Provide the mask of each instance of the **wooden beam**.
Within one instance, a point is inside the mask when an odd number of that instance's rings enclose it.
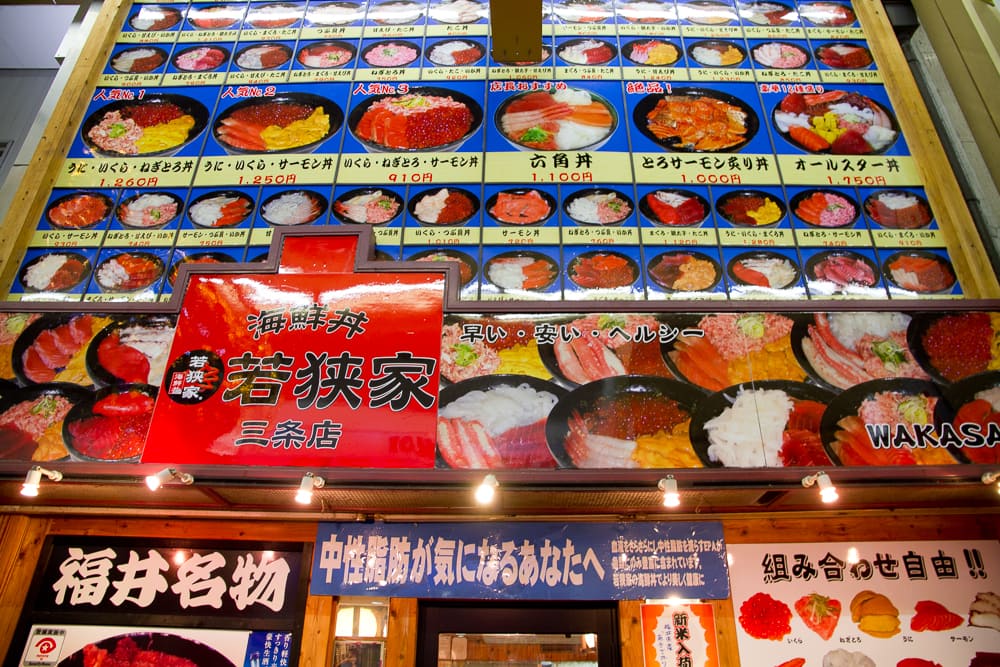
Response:
[[[965,203],[961,190],[952,170],[948,166],[948,158],[910,69],[880,0],[856,0],[853,4],[881,73],[898,121],[916,163],[932,209],[939,224],[957,275],[967,296],[977,298],[1000,298],[1000,283],[986,253],[984,244]]]
[[[619,638],[621,654],[621,667],[643,667],[643,640],[641,622],[641,601],[634,601],[630,600],[618,602],[619,630]]]
[[[23,177],[0,228],[0,293],[6,295],[16,276],[20,260],[42,214],[50,192],[63,166],[63,162],[89,103],[99,75],[103,71],[122,24],[132,5],[128,0],[106,0],[103,5]]]
[[[416,657],[418,629],[418,600],[411,598],[391,598],[389,606],[388,634],[386,644],[385,667],[416,667]]]
[[[49,519],[28,517],[21,515],[2,515],[0,519],[0,656],[5,655],[8,650],[28,592],[38,562],[45,537],[48,532]]]

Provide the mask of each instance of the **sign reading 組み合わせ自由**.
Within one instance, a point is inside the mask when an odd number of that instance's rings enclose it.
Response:
[[[408,597],[504,599],[629,599],[679,597],[684,598],[721,599],[729,596],[726,551],[721,524],[712,522],[619,524],[605,523],[571,524],[520,523],[472,524],[319,524],[310,589],[313,595],[370,595]]]

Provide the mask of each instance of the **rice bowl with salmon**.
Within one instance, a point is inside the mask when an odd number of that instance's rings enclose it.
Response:
[[[600,95],[580,88],[567,88],[554,91],[531,91],[511,96],[499,106],[495,116],[496,126],[504,137],[520,150],[597,150],[610,138],[618,124],[617,113],[611,104]]]
[[[325,98],[307,93],[284,93],[268,98],[254,98],[240,102],[228,108],[216,119],[213,130],[215,139],[227,152],[237,154],[252,153],[305,152],[313,150],[337,131],[343,123],[343,112],[337,104]]]

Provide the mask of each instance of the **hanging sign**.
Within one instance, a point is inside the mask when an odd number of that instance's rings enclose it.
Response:
[[[311,590],[313,595],[363,595],[401,597],[490,599],[635,599],[672,597],[714,599],[727,598],[729,589],[725,546],[721,524],[712,522],[566,524],[526,523],[452,524],[388,524],[326,523],[319,525],[313,567]]]

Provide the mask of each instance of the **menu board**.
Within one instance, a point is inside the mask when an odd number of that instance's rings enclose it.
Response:
[[[543,61],[505,64],[492,58],[487,4],[472,0],[135,3],[125,19],[10,291],[9,300],[157,301],[171,297],[179,263],[256,261],[266,258],[274,228],[298,225],[371,226],[381,259],[457,260],[462,268],[461,299],[486,302],[614,300],[898,299],[960,297],[963,293],[867,40],[850,2],[736,2],[732,0],[558,0],[543,5]]]
[[[1000,662],[1000,596],[996,593],[995,570],[1000,564],[996,541],[936,542],[819,543],[813,544],[728,545],[734,564],[733,601],[741,663],[764,667],[808,667],[821,665],[835,667],[979,667]]]

